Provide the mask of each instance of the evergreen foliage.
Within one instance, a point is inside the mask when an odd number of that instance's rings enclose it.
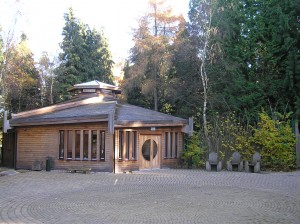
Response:
[[[251,126],[256,127],[262,108],[270,114],[275,110],[282,114],[293,113],[293,119],[299,118],[300,103],[299,40],[299,0],[294,1],[284,0],[271,0],[267,1],[259,0],[230,0],[226,1],[214,0],[190,0],[189,22],[180,19],[174,36],[166,42],[151,33],[149,26],[152,21],[156,21],[153,13],[142,18],[139,27],[134,34],[135,44],[129,61],[126,66],[123,86],[127,97],[128,102],[150,108],[154,106],[153,100],[155,91],[158,97],[158,110],[184,117],[194,116],[196,130],[199,134],[199,143],[189,143],[190,147],[185,153],[185,157],[203,148],[218,152],[224,160],[228,160],[233,151],[239,151],[244,158],[250,160],[255,150],[253,142]],[[286,157],[293,167],[292,151],[286,150]],[[163,73],[158,73],[160,65],[167,65]],[[169,58],[166,64],[160,63],[156,59]],[[272,162],[267,155],[265,159],[274,166],[281,167]],[[286,141],[279,137],[277,141]]]
[[[218,28],[218,33],[216,37],[222,47],[225,62],[224,73],[228,78],[224,86],[225,100],[227,105],[232,109],[245,117],[252,122],[256,121],[257,114],[262,108],[275,107],[279,112],[284,113],[293,110],[298,117],[296,102],[299,97],[299,81],[297,77],[299,76],[299,53],[298,49],[299,43],[299,21],[297,21],[297,8],[296,1],[281,1],[277,0],[263,1],[258,0],[252,1],[233,1],[219,1],[217,8],[223,10],[217,10],[214,18],[214,25]]]
[[[187,141],[186,149],[184,150],[181,158],[183,159],[184,166],[190,168],[203,168],[205,164],[206,159],[206,155],[207,151],[203,146],[201,143],[198,133],[194,133]]]
[[[113,83],[112,71],[113,61],[109,50],[107,41],[104,37],[103,33],[99,33],[96,29],[91,30],[88,25],[83,24],[74,14],[71,7],[68,12],[64,15],[65,23],[62,34],[64,38],[61,44],[62,53],[59,56],[59,66],[55,69],[56,79],[55,91],[57,94],[56,101],[62,101],[70,98],[66,91],[70,87],[75,84],[88,81],[97,80],[111,84]]]

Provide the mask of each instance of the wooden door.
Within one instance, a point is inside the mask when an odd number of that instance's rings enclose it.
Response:
[[[161,139],[160,135],[141,135],[140,138],[140,164],[140,169],[145,169],[160,168],[160,155],[161,151],[160,148],[160,143]]]

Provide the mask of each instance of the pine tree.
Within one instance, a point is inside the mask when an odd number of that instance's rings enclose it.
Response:
[[[60,65],[55,69],[56,79],[55,91],[58,96],[56,97],[59,102],[70,98],[66,91],[70,87],[75,84],[88,81],[97,80],[109,83],[112,83],[112,71],[111,71],[113,64],[107,42],[103,35],[95,30],[91,30],[88,25],[84,25],[80,20],[75,17],[71,7],[68,12],[64,15],[65,21],[65,25],[63,29],[63,41],[61,45],[62,52],[59,56]]]

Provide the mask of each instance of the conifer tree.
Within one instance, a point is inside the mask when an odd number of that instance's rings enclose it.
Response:
[[[73,10],[70,8],[68,12],[64,15],[65,23],[62,34],[64,38],[61,44],[62,53],[59,56],[59,66],[55,69],[56,79],[56,88],[57,98],[56,96],[57,101],[62,101],[70,98],[66,91],[70,87],[75,84],[94,80],[98,80],[103,82],[112,83],[112,70],[113,63],[110,52],[108,48],[107,40],[103,36],[103,34],[89,28],[89,26],[82,23],[79,19],[75,17]]]
[[[127,78],[124,82],[124,88],[128,95],[132,96],[135,94],[129,92],[136,91],[141,93],[143,98],[150,104],[146,107],[151,107],[155,110],[161,110],[165,101],[166,89],[167,82],[166,81],[171,68],[171,58],[172,58],[170,46],[173,41],[174,35],[177,31],[178,28],[179,18],[173,15],[171,9],[165,6],[165,1],[149,0],[149,12],[139,20],[139,26],[134,33],[134,40],[135,44],[131,51],[130,62],[130,66],[127,70]]]

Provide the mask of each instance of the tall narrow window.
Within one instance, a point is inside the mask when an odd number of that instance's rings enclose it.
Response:
[[[75,159],[78,160],[80,159],[80,136],[81,138],[80,132],[81,131],[77,130],[75,132]]]
[[[170,132],[170,158],[173,158],[173,132]]]
[[[72,155],[73,139],[73,131],[68,130],[67,133],[67,159],[72,159]]]
[[[179,157],[178,156],[178,134],[179,133],[175,132],[175,158]]]
[[[180,147],[179,151],[180,149],[179,156],[184,149],[186,147],[184,146],[185,144],[185,135],[181,133],[180,136],[181,144],[179,144]]]
[[[59,132],[59,159],[64,159],[64,132],[65,131],[61,130]]]
[[[105,160],[105,131],[100,131],[100,160]]]
[[[119,159],[123,159],[123,131],[119,131]]]
[[[168,156],[168,139],[169,141],[168,136],[168,132],[165,132],[165,156],[163,157],[167,158]]]
[[[132,159],[136,159],[136,154],[137,140],[137,132],[135,131],[133,131],[132,136],[133,137],[132,142]]]
[[[88,130],[84,130],[83,133],[83,158],[84,160],[88,160],[88,144],[89,132]]]
[[[126,148],[125,157],[128,161],[129,160],[129,156],[130,146],[130,132],[128,131],[126,131]]]
[[[95,130],[92,131],[91,144],[90,142],[91,146],[91,158],[92,160],[96,160],[97,158],[97,131]]]

